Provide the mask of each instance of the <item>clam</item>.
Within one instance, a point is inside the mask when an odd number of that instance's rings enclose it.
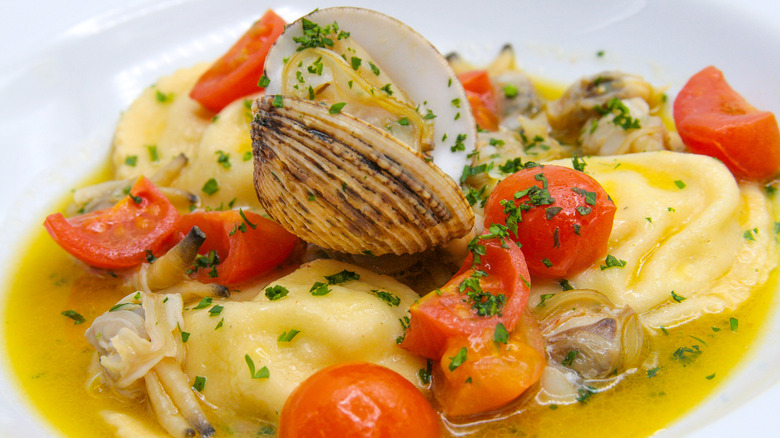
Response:
[[[417,253],[467,234],[475,224],[472,210],[453,178],[459,177],[475,139],[475,126],[464,90],[442,55],[419,34],[396,20],[373,11],[356,8],[333,8],[316,11],[289,25],[269,53],[264,72],[269,81],[265,96],[253,104],[252,140],[255,163],[255,184],[260,202],[277,222],[303,239],[327,249],[354,254],[369,253],[375,255]]]
[[[611,303],[607,297],[597,291],[582,289],[576,289],[555,294],[534,309],[534,315],[539,319],[550,363],[562,364],[587,379],[603,378],[619,370],[625,370],[638,366],[642,357],[644,340],[644,332],[636,314],[629,306],[618,307]]]

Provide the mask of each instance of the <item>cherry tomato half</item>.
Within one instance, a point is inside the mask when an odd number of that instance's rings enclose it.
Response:
[[[299,239],[276,223],[252,212],[231,210],[221,211],[195,212],[183,215],[177,228],[183,236],[194,226],[198,226],[207,236],[200,250],[200,254],[207,254],[214,250],[218,259],[205,262],[210,266],[200,266],[195,275],[200,282],[234,285],[262,275],[277,267],[289,257]]]
[[[218,112],[231,102],[248,95],[256,93],[263,89],[257,84],[263,73],[263,68],[266,56],[270,48],[283,31],[285,24],[284,20],[269,9],[234,45],[230,50],[213,64],[200,78],[190,93],[190,97],[211,111]]]
[[[288,398],[280,415],[279,438],[339,437],[344,438],[370,437],[381,438],[411,437],[424,438],[439,438],[440,426],[437,414],[419,390],[401,375],[387,368],[370,363],[348,363],[335,365],[319,371],[303,382]]]
[[[674,103],[674,118],[679,133],[683,141],[692,152],[714,157],[722,161],[736,177],[753,180],[765,180],[780,173],[780,132],[775,116],[771,112],[758,110],[747,102],[743,97],[729,86],[720,70],[710,66],[692,76],[679,93]]]
[[[578,273],[606,255],[616,207],[603,188],[596,180],[582,172],[560,166],[546,165],[521,170],[501,181],[494,190],[488,200],[485,211],[485,228],[494,223],[508,226],[512,237],[521,244],[531,275],[548,278],[563,278]],[[513,229],[516,222],[516,233]]]
[[[49,215],[45,220],[44,225],[51,236],[61,247],[78,259],[92,266],[109,269],[117,269],[128,268],[139,265],[144,261],[148,250],[157,255],[173,232],[180,215],[170,202],[149,180],[141,176],[129,191],[129,195],[110,208],[97,211],[66,219],[61,213]]]

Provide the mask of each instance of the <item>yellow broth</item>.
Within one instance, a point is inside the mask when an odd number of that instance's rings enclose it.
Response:
[[[68,437],[89,437],[110,436],[113,432],[101,419],[100,410],[117,410],[143,419],[152,428],[158,429],[146,404],[130,405],[116,401],[105,395],[94,395],[87,391],[87,369],[94,352],[82,335],[95,318],[113,305],[124,294],[113,287],[118,283],[105,273],[100,279],[64,252],[41,230],[34,235],[20,260],[8,291],[3,318],[5,326],[7,358],[21,390],[46,421]],[[778,288],[776,273],[770,282],[736,311],[708,316],[651,338],[652,350],[657,351],[659,369],[653,378],[640,369],[609,392],[593,394],[585,403],[556,407],[528,405],[523,413],[494,424],[485,430],[486,436],[536,436],[541,437],[574,436],[647,436],[671,423],[710,395],[748,353],[771,309],[774,292]],[[672,356],[677,349],[697,345],[702,353],[686,364]],[[72,309],[83,315],[87,321],[80,325],[60,313]],[[731,331],[729,317],[739,320],[737,331]]]

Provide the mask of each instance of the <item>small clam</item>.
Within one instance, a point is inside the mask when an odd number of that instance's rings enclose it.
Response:
[[[370,253],[375,255],[416,253],[467,234],[474,225],[473,212],[453,178],[460,176],[468,152],[474,149],[475,127],[463,88],[441,54],[416,32],[394,19],[370,10],[355,8],[335,8],[316,11],[289,25],[267,56],[265,72],[270,81],[265,97],[255,102],[252,135],[255,160],[255,184],[260,202],[271,216],[291,232],[320,247],[353,254]]]
[[[602,294],[592,290],[576,289],[559,293],[547,299],[534,309],[534,315],[539,319],[549,358],[553,363],[565,365],[587,379],[602,378],[619,369],[623,370],[635,367],[639,364],[643,352],[644,332],[635,312],[628,306],[617,308]]]
[[[283,226],[303,239],[328,249],[355,254],[370,252],[374,255],[416,253],[466,234],[473,227],[474,217],[469,205],[455,182],[421,155],[391,135],[347,114],[330,114],[326,105],[286,96],[281,107],[274,105],[275,96],[266,96],[256,102],[256,115],[252,127],[253,148],[255,155],[255,182],[260,201],[267,212]]]

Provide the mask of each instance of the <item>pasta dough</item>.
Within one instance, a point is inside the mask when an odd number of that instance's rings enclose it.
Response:
[[[241,415],[276,421],[287,397],[297,385],[318,370],[336,363],[359,361],[373,362],[393,369],[422,389],[416,373],[425,366],[425,361],[402,349],[396,344],[396,338],[403,335],[402,322],[409,307],[418,296],[409,288],[388,277],[333,260],[316,260],[271,284],[284,286],[290,294],[272,302],[263,293],[250,301],[215,300],[214,304],[225,306],[219,317],[212,317],[206,309],[184,311],[185,330],[191,333],[187,343],[188,355],[183,369],[192,380],[196,376],[204,376],[207,382],[202,392],[208,402]],[[325,295],[316,296],[309,292],[315,282],[327,282],[325,276],[339,273],[345,269],[360,274],[360,279],[329,286],[330,292]],[[252,378],[245,355],[251,358],[256,370],[266,366],[269,371],[269,378]],[[400,300],[396,305],[379,297],[377,291],[389,292]],[[279,341],[280,335],[293,329],[300,331],[288,342]],[[214,329],[222,318],[222,326]]]
[[[716,160],[705,156],[661,151],[610,157],[588,157],[586,171],[603,185],[618,207],[609,246],[609,255],[626,262],[624,267],[608,267],[602,262],[569,279],[573,287],[598,290],[606,295],[617,305],[631,305],[645,325],[652,328],[671,327],[691,320],[706,312],[713,313],[735,307],[747,298],[753,289],[767,280],[769,273],[777,263],[773,225],[766,200],[757,184],[745,183],[739,186],[727,168]],[[562,161],[550,163],[571,166],[570,162]]]
[[[253,162],[251,158],[251,139],[249,134],[251,119],[250,103],[258,96],[250,96],[233,102],[216,115],[203,108],[188,95],[201,74],[208,68],[208,64],[199,64],[191,68],[179,70],[172,75],[162,78],[154,85],[145,90],[124,113],[115,132],[112,157],[116,179],[125,179],[143,175],[150,176],[180,153],[188,157],[188,164],[170,185],[199,195],[202,206],[217,209],[245,206],[260,210],[253,183]],[[210,179],[216,180],[215,191],[203,188]]]

